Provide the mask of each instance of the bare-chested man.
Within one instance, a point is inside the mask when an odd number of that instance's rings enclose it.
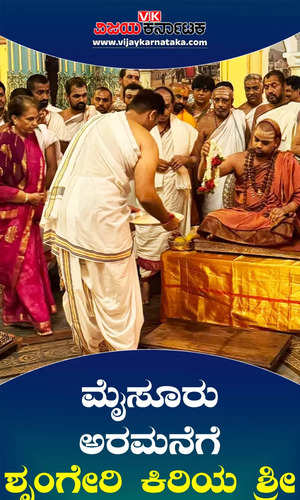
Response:
[[[250,150],[231,155],[223,161],[219,167],[220,177],[233,172],[236,178],[234,207],[215,211],[207,214],[198,231],[226,240],[250,245],[265,246],[286,245],[292,240],[296,226],[299,225],[299,218],[295,215],[300,205],[300,166],[293,156],[291,152],[277,152],[281,139],[281,133],[278,124],[272,120],[267,119],[262,121],[255,127]],[[203,155],[208,155],[210,146],[207,142],[203,148]]]
[[[56,247],[66,289],[64,308],[75,339],[85,352],[98,352],[102,350],[125,350],[137,348],[143,317],[141,297],[129,220],[130,212],[127,201],[130,179],[134,178],[136,195],[145,210],[158,219],[166,231],[176,230],[179,221],[166,210],[154,187],[154,179],[158,161],[158,149],[149,131],[156,124],[158,115],[164,113],[164,102],[162,97],[150,90],[142,90],[131,103],[127,112],[98,114],[86,123],[74,140],[73,147],[64,157],[52,185],[52,190],[44,211],[43,222],[46,238]]]
[[[261,75],[254,73],[247,75],[244,80],[244,85],[245,93],[247,101],[241,105],[238,109],[242,110],[245,113],[247,122],[250,130],[252,129],[252,124],[255,112],[257,107],[262,104],[263,86],[262,79]]]
[[[207,114],[199,120],[198,125],[200,139],[200,148],[208,138],[213,139],[218,146],[223,157],[225,157],[236,152],[245,150],[250,136],[250,132],[247,125],[244,112],[232,108],[233,100],[233,93],[230,87],[221,86],[214,89],[212,96],[213,104],[213,109],[209,110]],[[202,205],[202,212],[205,216],[209,212],[223,207],[223,191],[226,179],[224,177],[216,189],[211,193],[205,194]]]
[[[263,78],[264,90],[268,103],[260,105],[255,112],[253,123],[253,127],[262,120],[266,118],[269,118],[277,122],[281,131],[281,143],[278,148],[283,151],[291,149],[292,142],[299,119],[300,103],[294,102],[287,102],[285,95],[285,79],[283,73],[278,70],[272,70]]]
[[[260,116],[268,111],[273,109],[282,105],[286,102],[285,97],[284,90],[285,80],[284,76],[282,72],[278,70],[273,70],[266,74],[263,80],[263,89],[265,93],[266,98],[268,102],[259,106],[256,111],[254,116],[253,123],[253,128],[256,124],[256,122],[259,117]]]

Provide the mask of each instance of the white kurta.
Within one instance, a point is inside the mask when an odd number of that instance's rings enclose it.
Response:
[[[158,194],[167,210],[171,212],[175,212],[183,214],[184,218],[179,228],[182,234],[187,234],[190,230],[191,208],[191,186],[189,174],[186,167],[181,167],[177,171],[173,171],[170,167],[165,173],[156,173],[155,180],[155,186]],[[175,155],[190,155],[199,133],[190,125],[171,115],[170,130],[161,137],[157,126],[151,132],[158,146],[160,158],[166,161],[170,161]],[[154,262],[160,261],[160,254],[168,248],[168,238],[171,234],[165,231],[160,225],[157,226],[136,226],[136,230],[135,239],[137,256],[141,259]],[[143,277],[148,277],[152,272],[144,269],[142,264],[140,264],[140,272]]]
[[[246,117],[243,111],[234,109],[232,109],[229,115],[214,131],[209,138],[214,140],[218,145],[224,157],[228,156],[235,153],[244,151],[246,148],[245,138],[246,122]],[[202,209],[203,216],[206,216],[209,212],[223,208],[223,192],[225,183],[228,176],[225,176],[219,179],[219,182],[213,193],[204,194]]]
[[[65,154],[54,179],[41,223],[45,232],[45,241],[50,242],[53,251],[57,254],[66,288],[64,303],[67,319],[71,326],[75,341],[89,352],[98,352],[103,349],[103,343],[113,349],[135,349],[138,344],[143,318],[142,305],[129,225],[130,211],[127,204],[127,198],[129,191],[129,180],[134,176],[134,168],[138,160],[140,152],[130,128],[125,113],[96,115],[79,131],[70,144]]]

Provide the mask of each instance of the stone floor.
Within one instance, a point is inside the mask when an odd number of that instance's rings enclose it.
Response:
[[[15,352],[6,353],[0,357],[0,383],[26,371],[37,368],[46,364],[68,358],[80,355],[78,348],[72,344],[70,333],[62,334],[53,340],[48,337],[43,338],[36,336],[32,328],[4,327],[0,318],[0,330],[12,333],[18,338],[22,337],[23,340],[21,348]],[[153,283],[152,289],[153,293],[150,305],[145,306],[144,311],[145,320],[142,331],[142,336],[149,332],[158,326],[160,322],[160,303],[159,282],[156,278]],[[59,331],[63,330],[68,332],[69,328],[65,318],[62,306],[62,294],[59,290],[56,274],[52,274],[51,278],[55,297],[58,308],[58,312],[53,317],[53,331]],[[279,374],[299,384],[300,382],[300,363],[289,363],[285,358],[276,371]],[[299,352],[300,358],[300,338],[295,338],[296,348]]]

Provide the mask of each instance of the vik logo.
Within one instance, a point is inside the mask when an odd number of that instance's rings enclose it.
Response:
[[[161,15],[161,11],[156,10],[154,11],[138,11],[138,21],[143,23],[146,22],[161,22],[162,17]]]

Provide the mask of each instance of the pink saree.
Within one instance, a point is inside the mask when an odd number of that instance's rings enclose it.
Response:
[[[44,257],[39,225],[43,204],[35,207],[28,203],[24,204],[11,203],[10,200],[16,195],[19,190],[29,193],[44,191],[44,185],[45,165],[43,155],[38,144],[35,134],[28,135],[24,141],[10,130],[0,134],[0,283],[3,289],[2,315],[4,324],[23,322],[31,323],[39,332],[44,333],[51,331],[50,314],[56,310],[51,290],[45,258]]]

